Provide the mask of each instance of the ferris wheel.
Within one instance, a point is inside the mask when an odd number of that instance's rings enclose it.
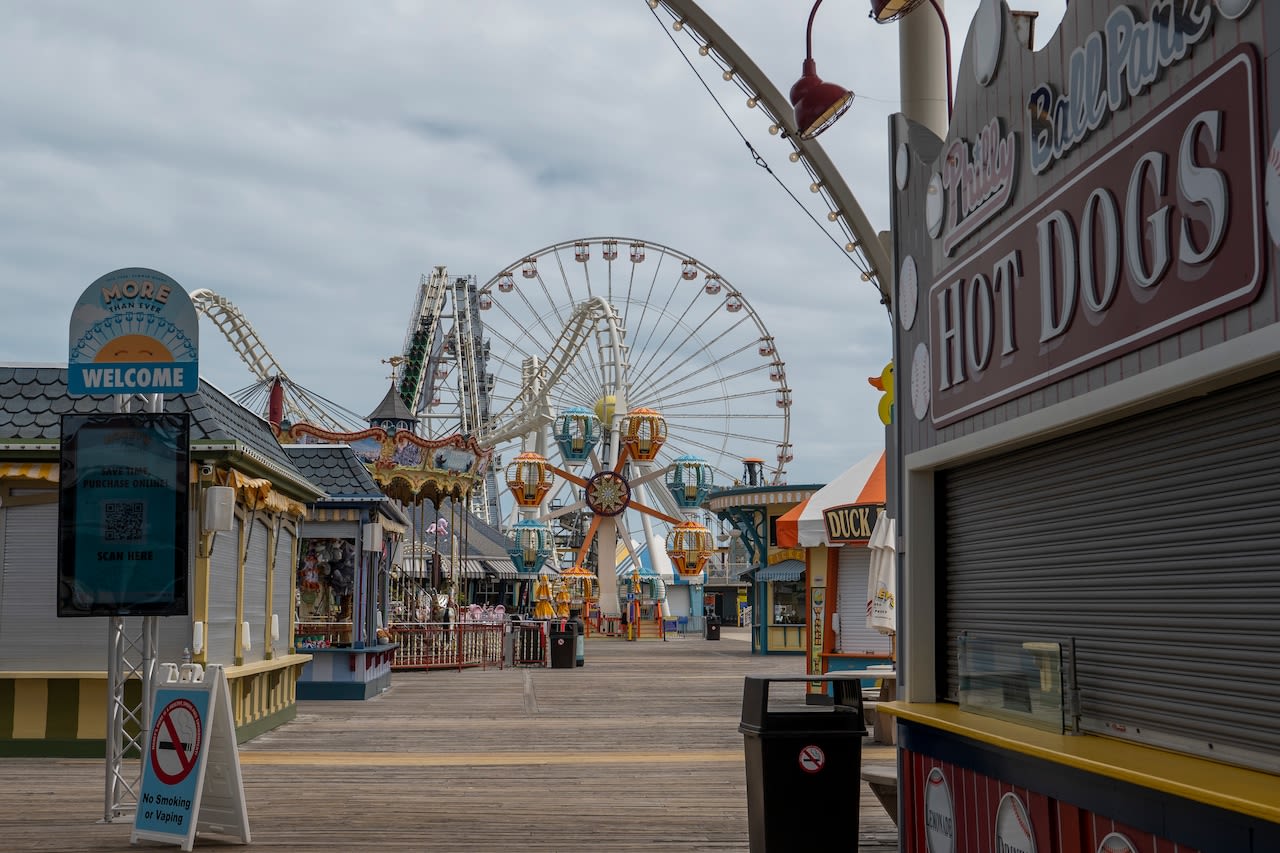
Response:
[[[627,460],[637,483],[635,499],[674,519],[690,515],[659,481],[660,472],[696,458],[718,485],[731,485],[741,474],[745,458],[761,461],[767,482],[782,483],[793,454],[789,436],[791,399],[784,363],[773,336],[741,290],[692,255],[654,242],[622,237],[595,237],[558,243],[519,257],[485,282],[451,277],[440,267],[422,282],[397,376],[401,396],[427,431],[474,431],[482,444],[496,447],[494,472],[522,452],[535,452],[564,469],[583,470],[587,457],[574,458],[556,438],[567,422],[589,417],[598,425],[601,440],[589,463],[598,473],[619,467],[624,420],[637,409],[658,412],[665,421],[665,440],[655,458]],[[562,479],[548,499],[548,507],[582,506],[581,480],[592,474],[584,472],[577,480]],[[517,511],[509,495],[500,501],[496,482],[490,482],[484,500],[509,529]],[[630,550],[635,529],[620,515],[619,539]],[[644,542],[655,541],[645,518]]]
[[[632,409],[658,410],[666,421],[667,437],[656,463],[667,464],[687,454],[707,461],[722,485],[740,476],[743,458],[764,458],[769,483],[785,482],[786,465],[794,458],[789,436],[791,392],[775,340],[742,291],[692,255],[653,242],[621,237],[600,237],[560,242],[522,257],[476,288],[476,302],[484,337],[484,386],[489,412],[480,439],[506,449],[556,450],[551,438],[555,417],[575,407],[594,412],[608,431]]]

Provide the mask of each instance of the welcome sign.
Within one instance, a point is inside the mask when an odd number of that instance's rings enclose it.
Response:
[[[198,317],[187,292],[175,281],[163,273],[143,268],[125,268],[101,276],[82,294],[73,311],[70,324],[68,369],[68,391],[71,395],[149,393],[191,393],[198,389]]]

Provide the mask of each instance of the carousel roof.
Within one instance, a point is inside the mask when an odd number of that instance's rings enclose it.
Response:
[[[385,420],[414,421],[415,417],[404,402],[397,391],[394,382],[382,400],[372,413],[366,419],[372,423]]]

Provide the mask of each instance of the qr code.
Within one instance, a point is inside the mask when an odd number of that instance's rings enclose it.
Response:
[[[118,501],[104,503],[104,537],[106,541],[132,542],[142,540],[144,521],[144,501]]]

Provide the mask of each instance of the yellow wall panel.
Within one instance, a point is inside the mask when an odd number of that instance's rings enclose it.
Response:
[[[15,681],[13,738],[17,739],[32,738],[44,738],[46,731],[47,698],[48,682],[43,679],[19,679]]]
[[[106,739],[107,696],[107,686],[105,680],[92,679],[80,681],[78,732],[78,739]]]

